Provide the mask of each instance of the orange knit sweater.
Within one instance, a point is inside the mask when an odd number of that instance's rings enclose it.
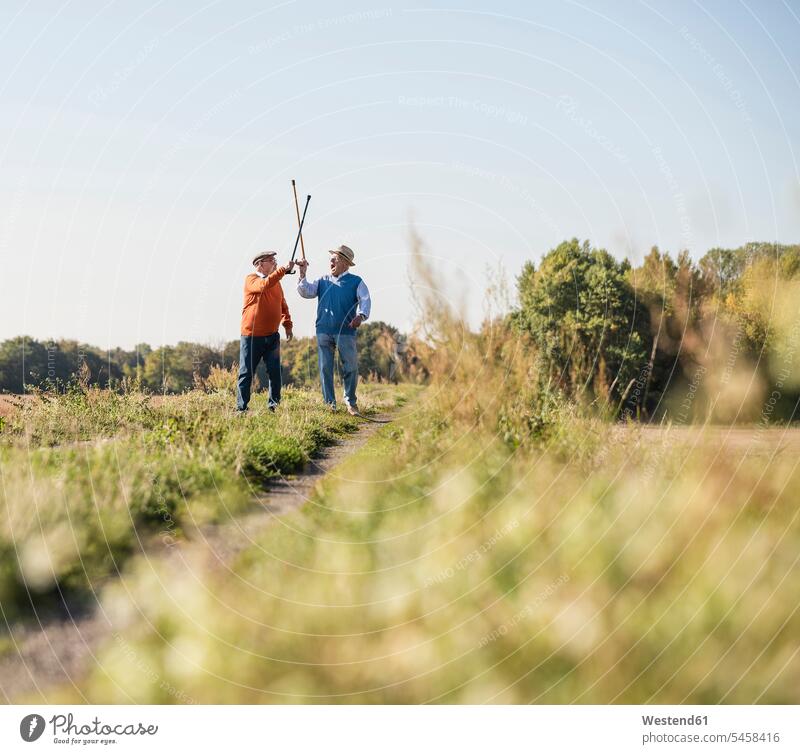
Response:
[[[288,307],[280,283],[286,271],[284,267],[280,267],[264,279],[254,273],[247,276],[245,280],[244,291],[244,301],[241,324],[241,334],[247,336],[262,336],[274,334],[278,330],[278,326],[282,323],[287,332],[292,329],[292,323]]]

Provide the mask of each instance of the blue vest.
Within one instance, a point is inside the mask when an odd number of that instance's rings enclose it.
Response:
[[[357,331],[347,325],[357,313],[358,298],[357,291],[361,278],[351,273],[346,273],[336,280],[330,274],[320,278],[318,282],[318,300],[316,324],[316,330],[317,334],[348,335],[355,336]]]

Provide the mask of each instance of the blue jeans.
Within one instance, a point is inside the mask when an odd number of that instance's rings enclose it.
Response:
[[[356,391],[358,376],[358,369],[356,339],[355,335],[334,335],[322,333],[317,333],[318,358],[323,398],[326,404],[336,405],[333,377],[335,350],[339,351],[340,375],[344,386],[346,403],[350,406],[356,406]]]
[[[269,381],[269,407],[275,407],[280,401],[281,387],[280,336],[277,332],[267,336],[241,336],[237,398],[237,409],[242,410],[246,409],[250,399],[252,380],[260,361],[264,359]]]

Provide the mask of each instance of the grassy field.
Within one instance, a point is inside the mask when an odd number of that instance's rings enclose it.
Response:
[[[296,474],[320,449],[355,430],[359,422],[343,413],[328,412],[315,392],[288,389],[279,411],[271,414],[262,395],[255,396],[248,416],[236,416],[231,390],[209,394],[196,391],[175,397],[155,397],[137,393],[120,394],[96,389],[74,389],[66,394],[41,394],[23,399],[6,398],[0,436],[0,475],[3,515],[0,519],[0,602],[6,622],[21,618],[37,608],[60,602],[63,593],[73,602],[93,598],[96,589],[139,551],[182,539],[187,529],[230,519],[251,507],[254,495],[276,475]],[[367,388],[364,407],[368,412],[394,405],[399,396]]]
[[[524,350],[487,336],[454,342],[424,394],[386,387],[374,400],[388,406],[413,396],[397,421],[385,427],[357,454],[334,472],[307,505],[264,530],[227,570],[199,565],[189,576],[177,574],[158,556],[128,558],[122,579],[110,581],[100,598],[118,630],[99,653],[100,664],[72,687],[47,692],[47,701],[248,703],[255,702],[648,702],[800,703],[800,618],[796,595],[800,592],[797,429],[738,428],[735,443],[724,430],[609,424],[541,389]],[[88,518],[124,508],[117,541],[124,541],[132,507],[147,521],[152,494],[113,495],[127,466],[115,462],[113,447],[152,448],[151,462],[165,464],[181,490],[185,474],[191,494],[174,496],[178,522],[231,514],[248,499],[247,472],[269,476],[275,456],[288,471],[323,440],[350,429],[349,419],[322,414],[312,396],[292,394],[285,414],[230,428],[219,397],[190,395],[158,407],[159,422],[142,419],[136,397],[123,399],[117,410],[133,428],[129,438],[89,446],[109,467],[109,505],[97,510],[88,497]],[[74,453],[81,464],[84,450],[70,450],[47,419],[47,406],[8,452],[29,453],[20,443],[61,444],[39,452],[47,474],[50,453]],[[288,437],[277,456],[264,452],[260,421]],[[81,425],[98,437],[111,433],[105,418],[91,415]],[[55,517],[52,531],[70,532],[69,519]],[[85,546],[96,546],[97,530],[88,530]],[[80,487],[83,472],[62,482]],[[204,476],[205,467],[218,470],[213,482]],[[206,417],[189,431],[190,416]],[[309,426],[296,437],[301,417]],[[31,485],[19,478],[19,495]]]

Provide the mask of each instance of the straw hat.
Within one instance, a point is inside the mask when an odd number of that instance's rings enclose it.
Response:
[[[354,253],[352,249],[345,245],[341,245],[336,249],[329,250],[329,254],[336,254],[343,258],[347,262],[349,266],[355,266],[354,257]]]

